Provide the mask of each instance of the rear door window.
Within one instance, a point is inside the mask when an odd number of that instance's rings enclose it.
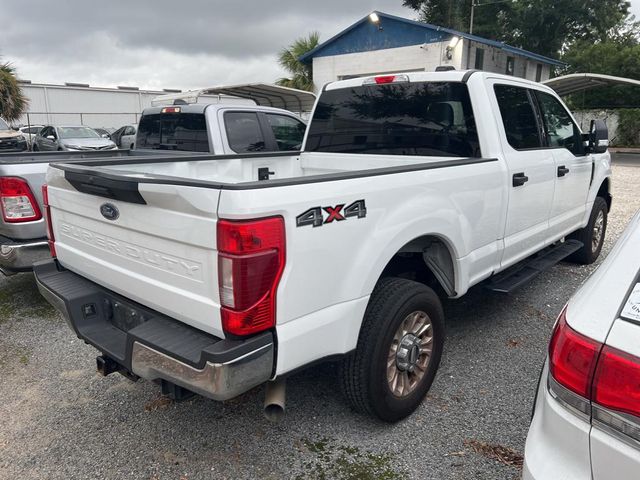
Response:
[[[324,152],[431,156],[480,157],[480,150],[474,116],[466,84],[458,82],[420,82],[362,86],[325,91],[320,98],[311,121],[305,149],[309,151]]]
[[[161,113],[157,114],[143,115],[140,121],[136,143],[136,147],[140,149],[149,149],[172,150],[200,152],[209,152],[209,142],[205,115],[201,113],[196,114],[188,113]]]
[[[229,145],[232,150],[237,153],[244,153],[264,151],[266,148],[265,140],[256,112],[225,112],[224,117],[225,128]]]
[[[279,150],[283,151],[300,150],[306,127],[306,125],[301,121],[289,116],[276,114],[267,114],[266,117],[275,137]]]
[[[539,127],[533,105],[529,96],[527,89],[509,85],[495,85],[494,89],[496,96],[508,142],[514,149],[519,150],[541,148],[542,144]]]

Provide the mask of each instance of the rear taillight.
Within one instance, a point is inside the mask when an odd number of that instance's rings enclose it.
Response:
[[[604,346],[600,356],[594,378],[593,402],[608,409],[640,417],[640,358],[631,355],[608,346]]]
[[[566,310],[562,311],[553,333],[549,348],[549,365],[550,373],[559,384],[584,398],[589,398],[591,383],[601,345],[597,342],[577,333],[566,322]]]
[[[15,223],[40,220],[42,216],[39,206],[28,184],[24,179],[16,177],[0,177],[0,207],[4,222],[11,223]]]
[[[640,440],[640,358],[626,353],[588,338],[578,333],[566,323],[566,308],[561,314],[554,330],[549,349],[549,390],[559,402],[591,417],[594,424],[603,425],[616,434],[620,434]]]
[[[262,219],[243,221],[219,220],[217,225],[218,273],[222,323],[223,328],[226,333],[240,336],[253,334],[275,326],[276,296],[277,287],[285,265],[285,232],[283,217],[270,217]]]
[[[56,258],[55,241],[53,230],[51,215],[51,210],[49,205],[48,192],[48,187],[45,183],[42,187],[43,202],[45,213],[46,229],[49,247],[52,258]]]

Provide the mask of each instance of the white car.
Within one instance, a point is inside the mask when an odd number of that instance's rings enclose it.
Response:
[[[118,129],[111,134],[111,138],[116,144],[119,148],[123,149],[127,149],[134,150],[136,141],[137,125],[131,125],[126,125]]]
[[[28,126],[23,126],[18,129],[23,135],[26,139],[29,150],[32,149],[35,138],[38,133],[45,126],[41,125],[26,125]]]
[[[579,480],[637,480],[640,475],[640,212],[638,212],[606,260],[571,299],[561,314],[555,326],[537,395],[534,415],[526,442],[524,480],[549,480],[556,479]]]

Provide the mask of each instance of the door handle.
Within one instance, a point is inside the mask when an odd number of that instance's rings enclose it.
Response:
[[[563,165],[557,168],[557,175],[558,177],[562,177],[569,173],[571,171]]]
[[[527,176],[525,176],[524,172],[520,172],[513,175],[513,178],[512,183],[513,187],[516,187],[524,185],[529,179]]]

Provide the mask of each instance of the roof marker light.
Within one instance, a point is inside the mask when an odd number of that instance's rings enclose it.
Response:
[[[378,15],[376,12],[372,12],[369,16],[369,20],[373,23],[375,24],[379,23],[380,20]]]
[[[363,81],[362,85],[367,85],[397,83],[409,83],[409,77],[403,73],[399,75],[387,75],[372,77],[368,78]]]

